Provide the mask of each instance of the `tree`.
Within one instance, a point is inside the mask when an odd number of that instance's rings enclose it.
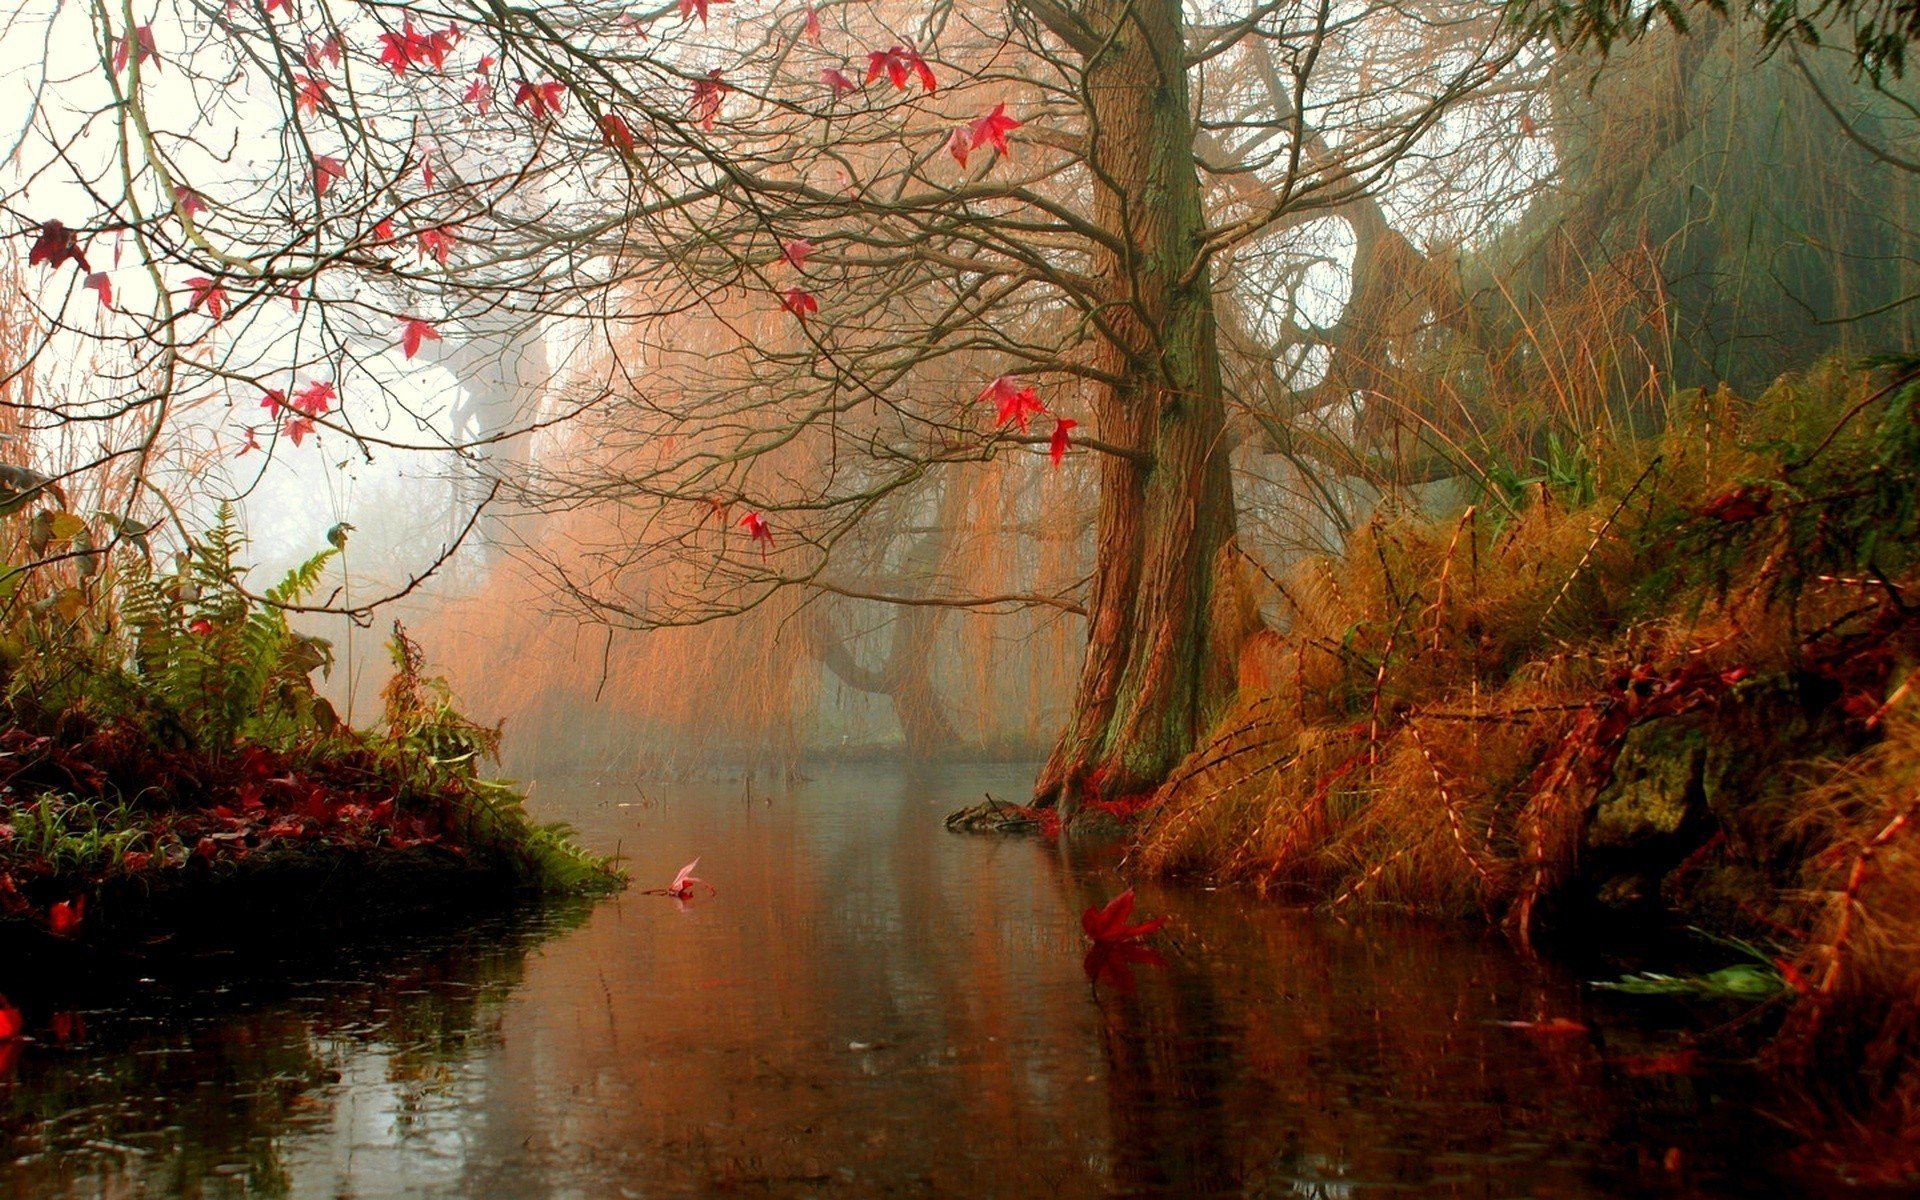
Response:
[[[899,31],[886,13],[839,5],[732,19],[696,0],[654,20],[601,5],[520,9],[322,4],[297,12],[275,5],[169,9],[171,21],[92,14],[107,155],[53,116],[48,97],[83,108],[66,83],[41,91],[34,129],[72,178],[115,180],[51,211],[37,186],[8,198],[9,216],[32,229],[34,269],[61,281],[42,310],[50,350],[93,331],[71,305],[108,239],[129,237],[145,292],[113,280],[117,389],[48,408],[55,421],[101,410],[136,427],[115,455],[150,455],[182,398],[210,390],[259,397],[269,443],[327,429],[366,453],[437,447],[463,453],[547,426],[560,448],[511,473],[522,506],[551,513],[595,508],[597,536],[539,564],[594,619],[642,629],[725,618],[793,586],[835,592],[836,550],[875,532],[876,513],[909,510],[939,476],[1009,454],[1098,459],[1093,571],[1084,599],[1042,594],[952,599],[1084,608],[1090,628],[1071,718],[1035,789],[1047,801],[1151,788],[1194,744],[1231,693],[1238,639],[1247,627],[1229,462],[1246,398],[1228,393],[1215,268],[1251,246],[1308,240],[1315,220],[1346,212],[1409,164],[1474,141],[1469,105],[1514,53],[1489,14],[1455,3],[1221,5],[1192,22],[1179,0],[1044,0],[915,14]],[[405,361],[483,321],[493,330],[536,321],[574,367],[538,413],[459,436],[402,386]],[[1305,244],[1242,271],[1258,285],[1297,295],[1319,250]],[[176,89],[185,129],[154,120],[162,86]],[[282,119],[271,154],[234,154],[242,146]]]

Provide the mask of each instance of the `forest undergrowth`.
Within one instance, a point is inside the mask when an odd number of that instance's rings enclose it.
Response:
[[[1797,1096],[1811,1144],[1860,1177],[1910,1178],[1920,1166],[1920,694],[1920,359],[1855,368],[1829,363],[1747,400],[1725,391],[1679,395],[1663,435],[1556,447],[1531,478],[1486,471],[1474,504],[1447,519],[1381,514],[1336,558],[1311,559],[1266,580],[1282,617],[1246,647],[1235,706],[1141,815],[1134,858],[1153,872],[1201,874],[1350,911],[1370,903],[1489,919],[1521,939],[1642,920],[1689,924],[1760,947],[1778,1019],[1766,1056]]]
[[[166,935],[187,911],[238,924],[316,906],[313,882],[344,873],[391,904],[413,909],[476,898],[410,894],[450,886],[485,892],[594,892],[620,885],[616,866],[580,851],[564,826],[536,824],[511,784],[484,778],[480,766],[498,752],[499,731],[463,717],[444,682],[428,674],[421,652],[396,622],[382,719],[367,731],[347,727],[315,689],[314,676],[333,664],[328,643],[292,630],[286,614],[316,591],[338,550],[324,550],[257,595],[245,586],[244,543],[229,511],[165,570],[156,567],[145,528],[71,513],[49,505],[18,517],[34,555],[53,568],[0,575],[0,933],[13,940],[124,941]],[[272,910],[221,914],[220,895],[242,891]],[[349,924],[362,897],[334,901],[329,923]]]

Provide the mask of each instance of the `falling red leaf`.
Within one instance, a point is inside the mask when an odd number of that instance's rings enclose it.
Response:
[[[296,113],[311,115],[316,113],[327,101],[326,92],[330,84],[323,78],[298,73],[294,77]]]
[[[561,112],[566,92],[565,85],[557,81],[535,82],[523,81],[515,93],[514,103],[515,107],[525,107],[533,119],[551,119]]]
[[[788,263],[797,269],[803,269],[805,260],[815,249],[814,245],[804,237],[787,242],[783,247],[783,256]]]
[[[1135,924],[1128,924],[1136,902],[1133,889],[1128,889],[1103,906],[1091,906],[1082,913],[1083,932],[1098,946],[1138,941],[1165,926],[1165,919],[1157,918]]]
[[[430,159],[423,157],[421,169],[421,173],[423,186],[430,187],[434,184],[436,175]]]
[[[0,1042],[7,1042],[19,1038],[24,1029],[24,1019],[19,1009],[0,994]]]
[[[842,71],[834,68],[822,69],[821,76],[821,81],[831,89],[835,97],[850,91],[857,90],[858,85]]]
[[[406,358],[410,359],[416,356],[424,342],[441,340],[441,334],[428,323],[417,318],[409,317],[403,319],[401,344]]]
[[[602,116],[599,122],[602,144],[613,146],[623,154],[632,154],[636,147],[635,138],[630,128],[621,116],[612,113]]]
[[[58,268],[64,261],[72,260],[78,264],[82,271],[90,271],[90,267],[76,242],[75,235],[58,220],[51,220],[42,224],[37,237],[29,253],[29,265],[45,264],[50,270]]]
[[[724,3],[728,0],[679,0],[679,15],[685,20],[697,15],[704,27],[708,22],[709,8],[712,3]]]
[[[67,937],[73,935],[83,921],[86,901],[86,897],[82,894],[71,901],[57,901],[50,907],[48,919],[49,930],[56,936]]]
[[[424,258],[429,257],[444,266],[455,241],[454,237],[444,228],[434,228],[421,231],[417,236],[420,256]]]
[[[88,289],[97,290],[100,308],[111,308],[113,295],[111,280],[105,272],[94,272],[86,276],[83,286]]]
[[[997,405],[996,428],[1004,427],[1011,422],[1016,424],[1022,433],[1027,432],[1029,418],[1046,411],[1034,388],[1013,376],[1001,376],[992,381],[978,399],[991,400]]]
[[[760,512],[748,512],[738,524],[745,527],[752,541],[761,544],[761,551],[763,558],[774,544],[774,539],[770,526]]]
[[[991,112],[975,120],[970,127],[971,148],[976,148],[989,143],[1000,155],[1009,153],[1007,133],[1020,126],[1021,122],[1006,115],[1005,103],[997,104]]]
[[[204,199],[185,185],[175,185],[174,192],[176,202],[181,212],[189,218],[210,211],[210,206]]]
[[[316,381],[295,393],[291,405],[293,409],[309,418],[325,415],[336,401],[337,397],[334,385],[327,381]]]
[[[157,53],[151,25],[140,25],[135,28],[131,39],[125,36],[117,40],[112,57],[113,68],[116,73],[126,70],[131,55],[137,65],[151,61],[156,62],[156,72],[161,61]]]
[[[338,159],[325,155],[314,155],[313,160],[313,181],[317,196],[325,196],[335,180],[346,178],[346,168]]]
[[[1049,456],[1054,467],[1060,466],[1070,443],[1070,431],[1077,427],[1078,422],[1068,418],[1058,418],[1049,443]]]
[[[710,71],[707,77],[693,83],[692,109],[703,130],[712,130],[718,118],[724,96],[733,89],[722,80],[722,71],[716,68]]]
[[[951,132],[947,144],[948,151],[963,169],[967,166],[972,144],[968,128],[963,126],[954,128]]]
[[[188,309],[203,307],[216,322],[222,320],[228,304],[228,297],[222,285],[216,280],[201,275],[185,280],[192,293]]]
[[[822,34],[820,18],[817,9],[809,3],[805,9],[804,34],[808,41],[816,45],[820,43]]]
[[[817,314],[819,306],[816,298],[806,289],[796,286],[786,290],[782,297],[782,306],[794,316],[804,322],[809,316]]]

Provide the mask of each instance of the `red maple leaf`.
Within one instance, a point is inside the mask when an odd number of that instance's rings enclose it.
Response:
[[[71,901],[57,901],[51,907],[49,913],[49,930],[56,936],[68,937],[76,932],[84,917],[86,897],[82,895]]]
[[[444,228],[432,228],[421,231],[417,236],[419,253],[422,258],[431,257],[444,266],[455,241],[451,233]]]
[[[441,335],[429,323],[414,317],[403,318],[401,343],[406,359],[414,358],[425,342],[441,340]]]
[[[176,202],[180,210],[185,216],[192,217],[210,211],[210,207],[204,199],[185,185],[175,185],[174,192]]]
[[[197,636],[208,636],[215,630],[213,624],[209,619],[202,617],[190,621],[187,627],[189,632]]]
[[[321,106],[327,103],[326,91],[330,85],[325,79],[304,74],[294,75],[296,112],[309,115],[317,113]]]
[[[323,42],[317,43],[310,40],[307,45],[305,56],[305,63],[310,69],[318,70],[323,58],[336,67],[341,64],[343,53],[342,45],[338,37],[330,37]]]
[[[479,115],[484,116],[490,111],[492,88],[485,78],[475,78],[466,89],[462,98],[463,102],[475,108]]]
[[[1022,433],[1026,432],[1030,417],[1046,411],[1035,390],[1014,376],[1002,376],[997,378],[984,389],[979,398],[993,401],[997,407],[996,427],[1003,427],[1010,423],[1016,423]]]
[[[850,91],[857,90],[858,85],[842,71],[834,68],[826,68],[821,71],[821,81],[832,90],[835,97]]]
[[[683,20],[688,19],[697,14],[703,26],[707,24],[709,12],[709,8],[712,3],[724,3],[728,0],[679,0],[679,14]]]
[[[1062,462],[1070,441],[1070,431],[1077,427],[1078,422],[1068,418],[1058,418],[1049,443],[1049,456],[1054,467],[1058,467]]]
[[[817,45],[821,40],[821,23],[817,9],[809,3],[805,9],[804,34],[808,41]]]
[[[435,180],[435,171],[430,159],[423,156],[421,172],[423,186],[431,187]]]
[[[565,85],[557,81],[535,82],[523,81],[515,93],[514,106],[526,108],[530,116],[536,119],[550,119],[560,113],[565,97]]]
[[[1098,946],[1139,941],[1164,926],[1165,919],[1154,919],[1136,924],[1128,924],[1135,905],[1135,893],[1130,888],[1103,906],[1091,906],[1082,913],[1082,926],[1087,936]]]
[[[733,89],[722,80],[722,71],[716,68],[710,71],[707,77],[693,83],[692,109],[703,130],[711,130],[717,121],[725,94]]]
[[[717,890],[707,881],[695,877],[692,873],[697,867],[700,860],[697,856],[693,861],[682,867],[664,891],[666,895],[682,900],[690,898],[694,893],[695,886],[705,887],[710,894],[717,894]]]
[[[801,238],[787,242],[783,247],[783,256],[788,263],[797,269],[803,269],[805,260],[815,248],[809,240]]]
[[[764,560],[768,551],[774,544],[774,538],[769,524],[757,510],[746,514],[738,524],[746,528],[751,540],[761,544],[761,552]]]
[[[411,27],[409,22],[405,32],[388,31],[380,34],[378,40],[384,46],[377,60],[382,64],[388,66],[396,77],[403,77],[413,63],[411,43]]]
[[[316,381],[295,393],[290,407],[305,416],[311,418],[325,415],[338,397],[333,384],[328,381]]]
[[[94,272],[86,276],[83,287],[97,291],[100,308],[112,308],[112,287],[110,277],[105,272]]]
[[[991,112],[975,120],[971,125],[971,148],[977,148],[989,143],[999,154],[1008,154],[1009,148],[1006,135],[1011,130],[1020,126],[1021,122],[1005,115],[1005,103],[997,104]]]
[[[313,160],[313,181],[317,196],[324,196],[336,180],[346,178],[346,168],[338,159],[325,155],[314,155]]]
[[[295,448],[302,444],[305,437],[312,433],[314,429],[314,423],[308,418],[300,417],[287,422],[286,431]]]
[[[283,390],[263,388],[263,398],[260,403],[260,407],[265,408],[271,417],[277,420],[283,410],[287,405],[287,396]]]
[[[222,285],[216,280],[201,275],[185,280],[192,293],[188,309],[203,307],[216,322],[222,319],[228,304],[228,298]]]
[[[629,35],[644,40],[648,38],[647,27],[648,21],[638,14],[631,12],[623,12],[615,19],[616,26]]]
[[[903,55],[903,48],[897,44],[884,51],[869,52],[869,64],[865,81],[871,84],[885,75],[897,89],[904,90],[909,76],[909,69]]]
[[[373,230],[373,236],[377,239],[384,242],[393,240],[395,236],[395,228],[390,218],[385,218],[377,222]]]
[[[610,113],[601,117],[599,122],[602,143],[616,148],[623,154],[632,154],[636,147],[635,138],[630,128],[623,118],[617,114]]]
[[[961,167],[965,169],[973,145],[968,127],[960,126],[951,131],[947,144],[948,151]]]
[[[51,220],[42,224],[37,237],[29,253],[29,265],[45,264],[50,270],[55,269],[68,260],[76,262],[83,271],[90,271],[90,267],[78,246],[74,234],[58,220]]]
[[[135,28],[131,38],[124,36],[117,40],[112,58],[113,68],[116,73],[126,69],[131,55],[138,65],[151,61],[157,64],[161,61],[157,53],[151,25],[140,25]]]
[[[234,457],[241,457],[251,451],[261,450],[256,428],[252,426],[247,426],[244,431],[244,440],[240,449]]]
[[[10,1003],[4,996],[0,996],[0,1042],[9,1042],[19,1038],[24,1029],[24,1019],[19,1009]]]
[[[806,289],[796,286],[786,290],[782,297],[782,306],[790,313],[803,322],[810,316],[818,313],[819,306],[816,298]]]
[[[289,16],[293,16],[293,10],[291,0],[265,0],[263,11],[264,15],[270,16],[277,8],[281,9]]]
[[[1135,985],[1132,966],[1160,967],[1166,965],[1166,959],[1150,946],[1129,942],[1096,942],[1087,952],[1083,959],[1083,971],[1096,988],[1102,983],[1106,983],[1123,992],[1131,992]]]

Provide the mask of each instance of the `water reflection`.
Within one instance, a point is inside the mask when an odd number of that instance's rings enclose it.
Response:
[[[1087,978],[1078,912],[1118,891],[1107,856],[1052,856],[1036,843],[946,835],[939,817],[985,790],[1017,794],[1022,772],[982,769],[915,771],[839,770],[774,798],[737,786],[664,790],[582,786],[537,797],[546,815],[569,818],[600,848],[624,847],[642,883],[663,883],[696,854],[719,894],[688,903],[632,894],[533,923],[492,922],[323,969],[297,965],[279,983],[162,981],[143,1002],[87,1010],[84,1041],[28,1045],[0,1089],[0,1195],[585,1197],[698,1195],[1201,1196],[1772,1195],[1764,1173],[1730,1170],[1760,1126],[1726,1077],[1695,1072],[1672,1035],[1624,1024],[1563,975],[1530,966],[1468,931],[1373,918],[1347,926],[1221,894],[1142,887],[1140,912],[1173,918],[1156,940],[1166,963],[1132,965],[1133,987]],[[1499,1021],[1576,1020],[1594,1032],[1546,1035]]]

